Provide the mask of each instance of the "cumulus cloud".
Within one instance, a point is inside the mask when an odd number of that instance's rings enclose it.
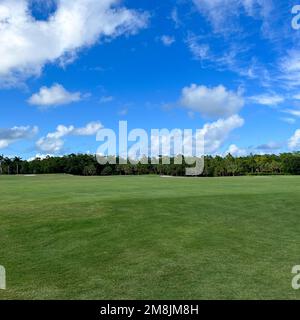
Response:
[[[225,153],[225,155],[228,155],[229,154],[235,157],[241,157],[247,155],[247,150],[245,149],[240,148],[236,145],[235,144],[231,144]]]
[[[193,111],[200,112],[202,116],[207,117],[225,117],[233,115],[240,111],[240,110],[244,105],[244,100],[240,92],[234,92],[227,90],[222,84],[216,87],[210,88],[202,85],[198,86],[196,84],[192,84],[191,86],[183,88],[180,103],[182,106],[187,108]]]
[[[226,119],[220,119],[214,122],[205,124],[198,134],[204,137],[204,147],[205,153],[209,153],[209,154],[217,152],[223,145],[225,141],[229,138],[230,134],[233,130],[243,126],[244,124],[244,119],[237,115],[234,115]]]
[[[20,140],[29,139],[30,139],[35,135],[36,135],[38,131],[38,127],[34,126],[35,127],[25,126],[15,126],[15,127],[7,129],[0,129],[0,149],[6,148],[7,147],[11,144]]]
[[[64,145],[64,141],[61,139],[55,138],[51,138],[47,136],[38,140],[36,144],[37,149],[44,152],[49,152],[54,153],[58,152],[62,149]]]
[[[228,139],[232,131],[244,125],[244,121],[239,115],[234,115],[225,119],[220,119],[211,123],[207,123],[200,129],[193,133],[191,132],[187,133],[182,130],[178,129],[170,131],[166,129],[160,130],[160,132],[152,132],[151,139],[151,156],[156,157],[159,155],[167,156],[174,155],[174,156],[183,154],[185,156],[201,156],[204,154],[214,154],[220,151],[220,149]],[[181,149],[181,142],[184,147]]]
[[[73,135],[84,136],[94,135],[95,134],[103,127],[101,123],[99,122],[89,122],[85,127],[79,128],[74,128],[74,130],[72,132]]]
[[[44,107],[48,107],[68,104],[73,102],[77,102],[81,100],[81,93],[79,92],[68,92],[62,85],[58,84],[54,84],[54,85],[48,88],[49,87],[41,87],[38,93],[33,94],[29,99],[28,102],[32,105],[34,105]]]
[[[171,36],[167,35],[163,35],[161,38],[161,42],[166,46],[170,46],[175,42],[175,38]]]
[[[147,23],[147,14],[143,13],[120,6],[120,0],[75,0],[71,1],[67,0],[61,0],[57,2],[57,10],[46,20],[36,20],[31,13],[29,5],[30,0],[2,0],[0,4],[0,55],[1,59],[0,66],[0,79],[4,82],[10,82],[14,83],[18,78],[25,78],[31,75],[39,75],[45,63],[61,61],[66,62],[74,60],[78,51],[84,47],[88,47],[96,43],[99,39],[115,37],[125,33],[135,33],[141,28],[145,27]]]
[[[300,148],[300,129],[297,129],[292,137],[289,139],[288,144],[289,149],[294,150],[299,150]]]
[[[77,128],[72,125],[70,126],[58,125],[55,132],[49,133],[46,136],[39,139],[36,144],[37,149],[43,152],[48,153],[56,153],[62,150],[63,146],[64,146],[64,142],[63,138],[67,136],[89,136],[94,135],[104,126],[99,122],[89,122],[85,127]]]

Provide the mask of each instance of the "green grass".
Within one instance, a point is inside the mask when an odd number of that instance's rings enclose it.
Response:
[[[0,264],[7,268],[7,290],[0,292],[0,299],[296,299],[300,297],[300,291],[291,289],[292,267],[300,264],[300,177],[287,176],[271,177],[205,178],[201,179],[185,178],[162,178],[154,176],[118,177],[81,177],[55,175],[31,177],[0,177]]]

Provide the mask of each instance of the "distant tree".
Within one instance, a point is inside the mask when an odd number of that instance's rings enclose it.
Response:
[[[89,165],[84,167],[83,171],[83,175],[87,176],[91,176],[96,175],[97,171],[95,166],[92,164]]]
[[[108,176],[106,175],[111,175],[113,172],[112,168],[109,166],[105,166],[101,173],[101,175]]]
[[[94,155],[78,154],[72,154],[61,157],[53,157],[39,158],[29,161],[23,160],[18,157],[11,158],[0,155],[0,174],[20,174],[18,173],[33,174],[66,173],[77,175],[125,175],[148,174],[154,174],[180,176],[184,176],[186,168],[191,166],[183,156],[183,163],[179,165],[175,158],[169,158],[169,164],[162,164],[164,157],[160,156],[152,163],[148,158],[148,164],[135,163],[102,165],[98,163]],[[234,157],[230,154],[225,157],[217,156],[206,156],[204,170],[201,176],[207,177],[218,176],[253,175],[258,175],[289,174],[300,175],[300,151],[293,153],[285,153],[278,155],[252,155],[241,157]],[[116,160],[118,164],[118,160],[111,156],[110,159]]]
[[[283,167],[285,172],[291,174],[300,174],[300,153],[296,153],[294,154],[285,154],[281,157],[283,157]]]
[[[14,166],[16,171],[15,172],[18,176],[19,172],[19,168],[22,163],[22,159],[19,157],[14,157],[13,162],[12,160],[13,166]]]
[[[2,155],[0,155],[0,174],[4,173],[3,172],[2,164],[4,161],[4,156]]]
[[[11,174],[11,168],[12,160],[10,158],[6,157],[5,156],[4,161],[5,166],[6,164],[7,174]]]

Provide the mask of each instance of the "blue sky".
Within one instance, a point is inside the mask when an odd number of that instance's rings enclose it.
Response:
[[[39,155],[52,154],[58,155],[75,152],[95,152],[97,148],[96,133],[102,127],[117,129],[119,120],[127,120],[129,128],[159,128],[202,129],[206,134],[206,152],[212,154],[225,154],[242,155],[250,153],[276,153],[300,150],[300,30],[292,29],[292,8],[298,2],[283,0],[205,0],[153,1],[77,0],[70,1],[10,0],[0,0],[0,103],[1,107],[0,130],[0,153],[10,156],[19,155],[26,159]]]

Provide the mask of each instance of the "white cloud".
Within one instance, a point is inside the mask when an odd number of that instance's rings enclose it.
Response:
[[[101,104],[108,103],[114,100],[114,97],[112,96],[103,96],[100,98],[100,102]]]
[[[94,135],[95,134],[103,127],[101,123],[99,122],[89,122],[85,127],[81,128],[74,128],[73,132],[72,133],[73,135],[84,136]]]
[[[296,150],[300,149],[300,129],[297,129],[294,134],[289,140],[288,143],[288,147],[292,150]]]
[[[246,149],[242,149],[235,145],[236,144],[231,144],[228,149],[225,153],[225,155],[231,154],[232,156],[237,157],[241,157],[247,155],[247,151]]]
[[[275,94],[261,94],[263,95],[259,95],[250,97],[250,100],[258,104],[269,106],[276,106],[279,104],[283,103],[285,100],[285,99],[283,96]]]
[[[272,9],[272,0],[193,0],[193,2],[201,14],[206,17],[211,24],[215,32],[220,33],[228,33],[228,31],[234,32],[234,31],[238,30],[239,26],[236,20],[242,14],[250,17],[262,19],[264,21],[263,25],[263,29],[267,29],[268,20],[270,13]]]
[[[230,135],[233,130],[243,126],[244,120],[236,114],[226,119],[220,119],[214,122],[205,124],[202,129],[198,129],[196,133],[184,136],[183,137],[184,131],[178,129],[176,130],[170,131],[166,129],[161,131],[159,136],[155,135],[151,135],[151,156],[165,155],[164,156],[183,154],[186,156],[194,156],[197,151],[197,156],[200,156],[204,154],[214,154],[219,151],[230,136]],[[176,140],[175,135],[178,135],[183,138],[184,150],[181,150],[181,145],[174,145]],[[204,151],[203,148],[203,141],[204,143]],[[198,150],[195,150],[197,145]]]
[[[18,126],[8,129],[0,129],[0,149],[6,148],[7,147],[11,144],[20,140],[29,139],[31,139],[38,131],[38,127],[22,126]]]
[[[297,94],[293,96],[293,99],[298,100],[300,100],[300,94]]]
[[[38,21],[32,16],[28,6],[30,0],[2,0],[0,4],[0,55],[1,59],[0,66],[0,77],[3,82],[14,82],[19,78],[25,78],[31,75],[39,75],[43,67],[46,63],[57,62],[59,59],[64,62],[73,61],[77,53],[81,48],[90,46],[94,44],[100,39],[107,37],[112,38],[125,33],[134,33],[141,28],[145,27],[147,23],[147,14],[121,7],[118,0],[75,0],[71,1],[67,0],[60,0],[57,4],[57,9],[47,21]]]
[[[167,35],[163,35],[161,38],[162,43],[166,46],[170,46],[175,42],[175,38],[171,36]]]
[[[33,94],[29,99],[28,102],[33,105],[41,106],[42,107],[46,107],[62,105],[68,104],[73,102],[77,102],[81,100],[81,96],[80,92],[68,92],[62,85],[58,84],[55,84],[51,86],[53,87],[41,87],[38,93]]]
[[[282,85],[286,86],[288,88],[292,88],[300,86],[300,55],[299,50],[294,50],[287,52],[286,57],[282,58],[279,64],[280,75],[278,76],[278,80],[282,82]]]
[[[283,144],[278,142],[271,142],[257,146],[252,146],[245,148],[240,148],[234,144],[230,145],[228,149],[224,154],[225,155],[229,154],[229,152],[232,156],[239,157],[245,156],[248,154],[258,154],[262,155],[267,154],[272,154],[280,152],[281,148],[282,148]]]
[[[280,50],[278,45],[284,36],[284,32],[290,32],[290,19],[280,20],[277,15],[275,9],[280,11],[283,8],[276,8],[275,1],[271,0],[192,0],[193,4],[201,15],[211,26],[212,32],[199,32],[199,35],[190,37],[187,42],[190,50],[195,58],[203,62],[210,67],[219,70],[229,70],[249,79],[257,79],[264,86],[268,86],[274,78],[270,79],[270,73],[273,67],[260,60],[254,49],[252,35],[256,34],[273,41],[273,49]],[[222,35],[224,42],[219,36]]]
[[[198,36],[190,32],[185,41],[194,59],[198,60],[202,63],[203,67],[208,67],[220,71],[229,70],[243,77],[251,79],[257,78],[261,81],[266,81],[268,78],[268,71],[261,65],[257,61],[255,57],[247,58],[246,63],[244,60],[249,48],[247,45],[242,45],[236,42],[226,42],[226,45],[222,49],[218,48],[215,48],[210,44],[215,43],[207,36]]]
[[[283,144],[284,143],[274,142],[269,142],[269,143],[258,145],[260,146],[252,146],[245,148],[239,148],[237,145],[233,144],[229,146],[229,147],[223,155],[225,156],[229,154],[229,152],[232,156],[237,157],[242,157],[252,153],[253,154],[262,154],[260,155],[267,154],[277,154],[282,150]]]
[[[67,127],[63,125],[58,125],[56,131],[52,133],[48,133],[47,137],[52,139],[58,139],[68,135],[75,131],[75,127],[72,125]]]
[[[174,22],[175,26],[175,28],[179,28],[181,24],[180,17],[179,19],[178,9],[175,7],[174,7],[171,12],[171,16],[170,16],[172,21]]]
[[[53,157],[56,155],[50,154],[41,154],[39,153],[34,156],[27,159],[27,161],[29,161],[30,162],[35,160],[36,159],[40,159],[42,160],[47,158],[48,157]]]
[[[244,100],[240,92],[234,93],[236,92],[229,91],[222,85],[215,87],[211,88],[204,86],[198,86],[195,84],[193,84],[189,87],[183,88],[180,103],[182,106],[194,111],[200,112],[202,116],[209,117],[225,117],[230,116],[237,113],[244,105]]]
[[[293,116],[300,117],[300,110],[292,109],[286,109],[282,110],[282,112],[287,113]]]
[[[208,123],[201,129],[199,134],[204,137],[204,145],[205,153],[211,154],[217,152],[223,145],[225,141],[229,138],[230,134],[233,130],[243,126],[244,124],[244,119],[237,115],[234,115],[226,119],[220,119],[212,123]]]
[[[44,152],[49,152],[54,153],[58,152],[62,149],[64,145],[64,141],[63,140],[54,138],[46,137],[47,138],[42,138],[37,141],[36,146],[38,149]]]
[[[199,41],[198,37],[192,34],[191,34],[187,37],[186,42],[186,43],[188,47],[195,59],[201,60],[216,60],[215,57],[212,56],[209,45],[205,43],[199,43]]]
[[[119,116],[126,116],[128,113],[128,108],[124,107],[126,108],[121,109],[118,113]]]
[[[294,124],[296,121],[296,119],[289,117],[284,117],[280,118],[281,120],[289,124]]]
[[[46,136],[39,139],[36,144],[38,150],[48,153],[56,153],[62,150],[64,143],[63,137],[70,136],[70,135],[75,136],[87,136],[94,135],[104,126],[99,122],[89,122],[86,126],[81,128],[77,128],[72,125],[67,127],[68,126],[61,125],[57,126],[56,131],[48,134]]]

